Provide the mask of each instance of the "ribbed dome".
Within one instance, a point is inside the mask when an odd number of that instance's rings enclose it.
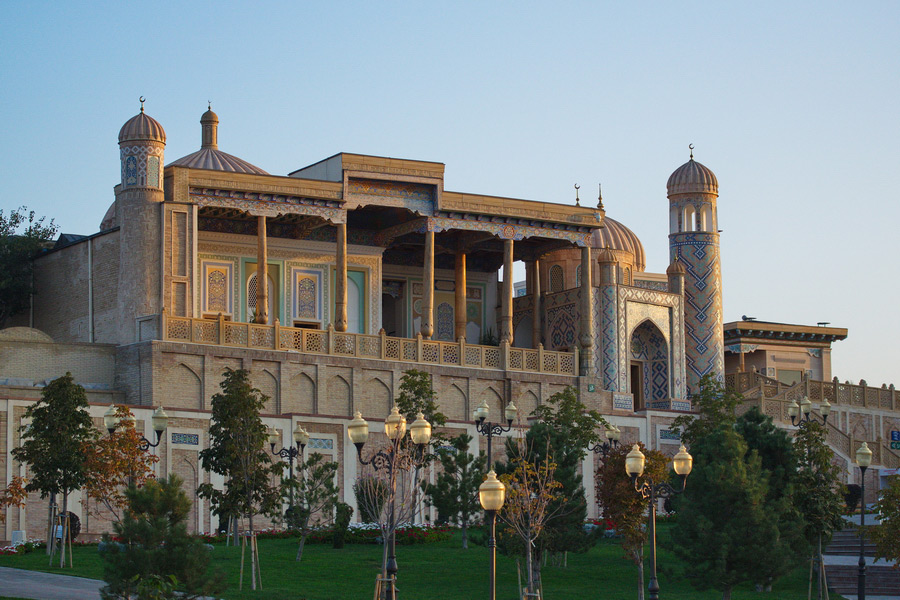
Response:
[[[143,112],[143,106],[141,112],[127,121],[122,127],[118,137],[119,143],[131,141],[153,141],[165,143],[166,139],[166,135],[164,130],[160,123]]]
[[[634,256],[634,267],[636,271],[643,272],[646,266],[644,248],[638,237],[628,228],[619,222],[607,217],[603,220],[605,227],[594,231],[592,235],[592,248],[607,248],[631,252]]]
[[[237,157],[213,148],[205,148],[183,157],[169,164],[168,166],[179,166],[192,168],[241,173],[268,175],[267,172]]]
[[[688,162],[684,164],[674,171],[669,178],[667,184],[668,195],[684,193],[695,193],[693,192],[718,194],[718,183],[715,174],[707,167],[691,158]]]
[[[686,269],[680,260],[676,258],[669,266],[665,272],[669,275],[675,274],[679,274],[683,275],[686,274]]]

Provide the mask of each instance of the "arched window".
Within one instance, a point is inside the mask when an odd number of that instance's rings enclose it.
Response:
[[[702,207],[700,215],[701,226],[703,231],[712,232],[715,228],[713,221],[712,205],[707,204]]]
[[[553,265],[550,269],[549,273],[550,285],[550,293],[554,293],[562,291],[564,288],[563,268],[559,265]]]
[[[682,231],[695,231],[695,209],[693,205],[686,205],[684,209],[684,216],[682,226]]]

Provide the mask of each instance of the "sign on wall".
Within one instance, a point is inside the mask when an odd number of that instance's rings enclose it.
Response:
[[[629,394],[624,394],[614,393],[613,398],[613,408],[620,410],[633,411],[633,397]]]
[[[900,431],[894,429],[891,433],[891,437],[890,448],[893,449],[900,449]]]

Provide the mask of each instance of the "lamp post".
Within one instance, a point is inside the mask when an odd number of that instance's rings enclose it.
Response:
[[[348,435],[356,447],[360,463],[364,465],[372,465],[375,470],[385,470],[389,478],[389,511],[389,539],[385,540],[388,545],[388,558],[385,570],[388,579],[386,593],[388,598],[394,598],[396,594],[396,576],[398,569],[395,553],[395,534],[396,524],[395,519],[396,469],[407,470],[422,461],[424,449],[430,440],[432,427],[420,411],[410,427],[410,438],[415,446],[415,456],[404,456],[400,454],[401,443],[406,434],[407,424],[406,418],[399,413],[399,409],[395,404],[385,421],[385,432],[392,444],[385,450],[379,450],[368,459],[363,459],[362,450],[368,438],[369,432],[368,424],[362,417],[360,412],[356,412],[354,419],[348,424]]]
[[[488,543],[490,556],[489,579],[489,600],[495,600],[496,596],[495,583],[496,557],[496,537],[495,529],[497,513],[501,510],[505,500],[505,485],[497,479],[495,472],[492,468],[479,488],[479,500],[488,517],[490,532]]]
[[[811,417],[811,412],[812,404],[807,396],[803,396],[798,404],[796,400],[792,400],[788,407],[788,413],[791,419],[792,425],[797,426],[804,422],[808,422]],[[823,424],[827,424],[827,419],[830,413],[831,405],[826,398],[820,406],[820,410]]]
[[[592,451],[596,454],[602,455],[603,459],[605,460],[611,450],[617,448],[622,433],[618,427],[611,425],[606,425],[605,434],[608,441],[595,444],[593,447],[589,446],[588,450]]]
[[[151,423],[156,435],[156,443],[152,443],[142,434],[139,442],[139,448],[143,451],[148,451],[150,447],[156,448],[160,444],[162,434],[167,428],[169,418],[162,406],[160,406],[154,412],[151,418]],[[104,424],[111,436],[114,433],[122,420],[127,420],[134,426],[136,419],[130,412],[127,416],[120,419],[117,414],[115,405],[110,405],[110,407],[104,415]]]
[[[299,457],[298,463],[303,461],[303,453],[310,437],[303,427],[298,422],[293,432],[293,437],[295,444],[286,448],[284,447],[277,451],[275,449],[276,444],[281,444],[281,431],[272,427],[268,427],[268,440],[270,444],[270,450],[272,454],[288,460],[289,470],[289,479],[292,483],[294,478],[293,471],[293,460]],[[294,501],[293,482],[289,489],[289,509],[293,511],[294,505]]]
[[[477,432],[481,435],[487,437],[487,463],[489,468],[492,463],[492,438],[500,435],[511,430],[511,426],[517,415],[517,408],[511,400],[504,411],[504,416],[506,420],[506,427],[495,423],[486,421],[490,411],[489,406],[486,400],[482,400],[481,404],[473,411],[473,419],[475,422]]]
[[[856,452],[856,460],[861,472],[861,503],[862,507],[861,514],[861,519],[859,531],[860,545],[858,565],[858,600],[865,600],[865,581],[866,571],[865,550],[864,546],[865,540],[865,535],[864,531],[865,523],[865,513],[866,509],[865,500],[865,472],[871,463],[872,457],[872,452],[868,447],[866,442],[863,442]]]
[[[657,578],[656,557],[656,541],[655,528],[656,502],[657,498],[669,498],[684,491],[686,484],[686,479],[692,469],[692,458],[682,444],[674,459],[674,469],[681,478],[681,489],[675,489],[667,482],[654,483],[650,478],[639,484],[637,480],[643,473],[645,461],[645,456],[640,450],[639,445],[635,444],[626,457],[625,464],[626,472],[631,478],[636,491],[640,494],[642,498],[650,500],[650,529],[651,575],[648,588],[649,594],[649,600],[659,600],[659,587]]]

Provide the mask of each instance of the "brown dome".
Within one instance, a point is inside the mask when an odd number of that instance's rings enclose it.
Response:
[[[682,275],[686,274],[686,270],[681,261],[676,258],[669,266],[665,272],[670,275],[674,274],[678,274]]]
[[[667,184],[668,195],[684,193],[707,193],[718,194],[718,184],[716,176],[710,169],[691,158],[688,162],[684,164],[674,171],[669,178]]]
[[[630,252],[634,257],[634,267],[637,272],[644,272],[646,264],[644,249],[638,237],[628,227],[606,216],[603,221],[606,226],[593,232],[591,244],[593,248],[606,248]]]
[[[135,141],[153,141],[165,143],[166,139],[166,135],[164,130],[160,123],[151,117],[144,113],[142,108],[140,113],[127,121],[122,127],[119,133],[118,139],[119,143]]]

